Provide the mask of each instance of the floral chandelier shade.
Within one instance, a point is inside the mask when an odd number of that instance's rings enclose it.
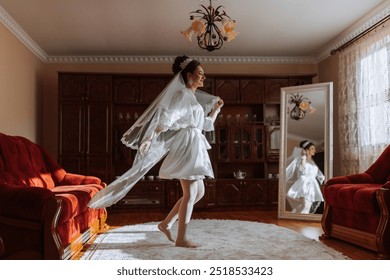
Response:
[[[220,49],[225,41],[229,42],[237,37],[238,33],[235,30],[236,22],[230,18],[223,9],[222,5],[214,8],[210,0],[210,4],[208,7],[201,5],[203,9],[199,9],[190,13],[190,20],[192,20],[191,26],[186,30],[181,33],[191,42],[193,34],[196,34],[198,42],[198,46],[202,49],[212,51]]]
[[[310,99],[302,95],[296,94],[291,94],[291,95],[288,100],[288,104],[287,113],[290,117],[291,119],[296,120],[300,120],[304,118],[306,114],[310,114],[315,112],[317,110],[316,109],[312,107]]]

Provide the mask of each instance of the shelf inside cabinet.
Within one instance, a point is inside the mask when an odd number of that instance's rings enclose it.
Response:
[[[280,123],[280,104],[265,104],[264,107],[264,124],[267,125],[279,125]]]
[[[221,125],[225,124],[232,125],[234,124],[239,125],[247,123],[264,123],[263,112],[263,105],[251,105],[246,105],[248,106],[240,105],[227,105],[223,106],[221,111],[217,117],[216,124],[221,124]]]
[[[246,179],[264,179],[265,177],[265,162],[253,163],[232,163],[228,162],[230,163],[219,163],[217,167],[216,174],[216,179],[235,179],[234,174],[234,172],[240,171],[239,170],[247,173]]]

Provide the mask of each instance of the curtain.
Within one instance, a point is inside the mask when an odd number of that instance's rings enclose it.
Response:
[[[341,171],[344,175],[364,172],[378,157],[390,142],[390,23],[370,33],[353,45],[340,53],[339,58],[339,120]]]

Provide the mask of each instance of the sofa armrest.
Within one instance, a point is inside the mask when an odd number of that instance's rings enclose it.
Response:
[[[386,189],[390,189],[390,181],[387,181],[382,187],[382,188]]]
[[[360,184],[375,183],[371,176],[369,174],[365,173],[360,173],[356,174],[343,176],[338,176],[330,179],[326,181],[325,186],[326,187],[331,185],[340,184]]]
[[[105,183],[101,181],[101,179],[97,177],[93,176],[88,176],[70,173],[66,173],[62,181],[59,185],[78,185],[95,184],[103,186],[105,186]]]
[[[58,219],[61,212],[61,199],[56,197],[52,191],[38,187],[29,187],[5,184],[0,185],[0,225],[1,229],[6,229],[3,233],[4,243],[4,257],[9,259],[20,258],[24,258],[30,254],[33,254],[34,258],[53,259],[62,259],[64,252],[57,230]]]
[[[29,187],[6,184],[4,185],[0,185],[0,216],[12,218],[19,219],[42,222],[45,218],[44,216],[45,208],[50,200],[54,200],[55,196],[53,192],[47,189],[39,187]]]

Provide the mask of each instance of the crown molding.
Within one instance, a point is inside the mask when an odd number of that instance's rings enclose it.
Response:
[[[45,62],[50,63],[119,63],[172,63],[176,56],[49,56]],[[193,58],[198,60],[203,63],[233,64],[315,64],[317,60],[313,57],[272,57],[240,56],[193,56]]]
[[[336,49],[354,38],[389,15],[390,15],[390,1],[386,1],[380,5],[358,21],[338,35],[338,36],[323,48],[316,57],[317,63],[320,62],[330,56],[331,56],[331,51]]]
[[[12,33],[36,56],[42,61],[44,62],[47,60],[48,56],[34,41],[17,23],[4,9],[0,4],[0,22],[9,29],[11,33]]]

